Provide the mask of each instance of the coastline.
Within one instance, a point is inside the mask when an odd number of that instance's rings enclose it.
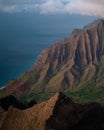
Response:
[[[7,85],[0,87],[0,90],[4,89],[6,86]]]

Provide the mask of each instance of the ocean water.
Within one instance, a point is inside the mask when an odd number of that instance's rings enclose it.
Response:
[[[8,80],[14,79],[18,77],[26,71],[28,71],[34,64],[38,56],[42,50],[48,47],[53,43],[58,41],[70,35],[71,31],[75,28],[81,28],[88,23],[93,21],[93,20],[97,18],[93,17],[88,17],[76,15],[43,15],[35,13],[16,13],[12,14],[0,13],[0,87],[4,86],[10,81]]]

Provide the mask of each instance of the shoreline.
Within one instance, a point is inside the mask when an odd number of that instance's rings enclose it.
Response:
[[[0,90],[1,90],[6,87],[6,85],[1,87],[0,86]]]

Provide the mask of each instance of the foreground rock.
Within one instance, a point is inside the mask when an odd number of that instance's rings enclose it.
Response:
[[[34,106],[28,109],[24,110],[20,110],[13,107],[10,107],[8,111],[9,112],[4,112],[1,108],[0,111],[0,130],[104,130],[104,110],[99,104],[95,103],[87,104],[83,105],[75,103],[69,98],[67,97],[62,93],[57,93],[56,95],[46,102],[41,103]]]

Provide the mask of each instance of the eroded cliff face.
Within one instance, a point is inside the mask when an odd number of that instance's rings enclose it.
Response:
[[[31,95],[36,93],[47,92],[52,92],[63,91],[63,90],[76,88],[82,86],[83,82],[89,82],[96,79],[98,76],[98,72],[99,74],[101,60],[104,55],[104,20],[103,19],[99,20],[98,20],[93,23],[86,26],[82,29],[81,30],[77,29],[76,29],[72,32],[71,36],[59,42],[54,44],[50,47],[46,49],[41,53],[39,58],[34,66],[30,71],[26,73],[16,80],[10,81],[6,88],[3,90],[6,91],[7,89],[8,93],[10,93],[16,95],[21,95],[25,90],[25,92],[30,94]]]
[[[88,104],[83,105],[75,103],[69,98],[67,97],[62,93],[57,93],[56,95],[51,98],[46,102],[41,103],[34,106],[28,109],[22,110],[17,109],[13,107],[9,107],[8,111],[6,112],[2,109],[0,107],[0,130],[70,130],[104,130],[104,110],[98,103],[94,103]]]
[[[55,96],[46,102],[41,103],[34,106],[28,109],[23,110],[17,109],[11,106],[9,108],[7,112],[4,112],[1,108],[0,115],[1,115],[0,122],[0,130],[44,130],[46,122],[46,121],[50,116],[52,113],[52,112],[57,100],[58,100],[59,95],[58,92]]]

